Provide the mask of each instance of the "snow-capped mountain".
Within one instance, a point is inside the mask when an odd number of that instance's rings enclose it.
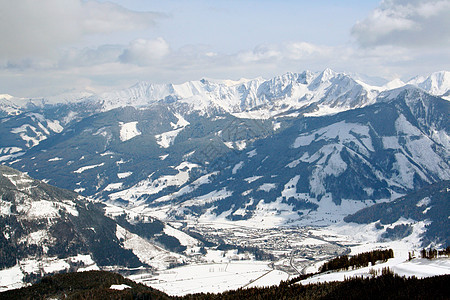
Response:
[[[34,279],[46,274],[71,270],[114,269],[144,267],[158,269],[186,261],[182,251],[201,243],[193,238],[158,220],[137,214],[126,212],[121,208],[96,202],[82,197],[71,191],[60,189],[34,179],[25,174],[0,164],[0,222],[2,229],[0,236],[0,269],[8,269],[7,273],[20,279],[18,283],[34,281]]]
[[[130,188],[110,195],[110,199],[139,204],[147,203],[148,208],[166,206],[167,216],[182,218],[188,213],[201,218],[220,218],[232,220],[246,220],[254,225],[267,222],[269,226],[291,222],[325,225],[341,220],[345,215],[375,202],[389,200],[425,185],[450,178],[448,120],[449,102],[432,96],[415,87],[409,86],[383,94],[376,104],[330,116],[294,119],[283,131],[258,140],[243,150],[229,153],[218,161],[213,168],[208,168],[204,176],[183,185],[174,193],[161,193],[163,177],[151,177]],[[156,192],[152,191],[156,184],[159,188]]]
[[[443,181],[426,187],[408,195],[395,200],[389,203],[381,203],[361,210],[354,214],[347,216],[344,221],[362,224],[373,224],[379,232],[380,239],[391,240],[399,240],[411,234],[413,226],[419,222],[424,228],[424,234],[420,237],[423,247],[446,247],[450,241],[450,222],[448,216],[450,209],[449,197],[450,195],[450,181]]]
[[[450,84],[450,72],[446,71],[442,71],[433,73],[427,77],[419,76],[412,79],[407,83],[410,84],[415,85],[434,95],[445,96],[449,96]]]
[[[321,114],[326,113],[326,108],[340,111],[366,105],[372,102],[377,93],[377,89],[357,82],[347,75],[335,73],[331,69],[327,69],[317,74],[307,71],[300,73],[288,73],[269,80],[258,79],[233,82],[203,79],[199,81],[187,82],[179,85],[167,84],[152,84],[141,82],[128,89],[116,92],[105,93],[98,96],[98,101],[101,102],[104,110],[125,106],[146,107],[158,101],[174,102],[180,105],[184,105],[190,110],[198,111],[202,113],[208,113],[219,111],[238,114],[252,112],[249,116],[256,118],[263,118],[293,109],[304,107],[313,104],[319,105],[315,110],[320,108]]]
[[[49,183],[149,214],[159,214],[163,218],[201,217],[222,218],[229,220],[251,220],[255,223],[273,225],[294,222],[301,224],[327,224],[341,220],[346,215],[378,201],[388,201],[425,185],[450,178],[449,155],[449,102],[413,85],[393,82],[383,87],[370,86],[345,74],[327,69],[320,73],[289,73],[267,80],[262,79],[233,81],[203,80],[176,85],[159,85],[140,83],[126,90],[90,96],[83,102],[36,107],[32,110],[3,118],[0,128],[2,136],[0,143],[2,160],[15,167]],[[60,125],[57,131],[47,128],[56,122]]]

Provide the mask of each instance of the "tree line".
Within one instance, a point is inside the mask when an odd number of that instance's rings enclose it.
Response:
[[[390,258],[394,258],[394,253],[392,249],[388,249],[386,250],[375,250],[368,252],[361,253],[350,257],[347,255],[340,256],[325,263],[319,268],[319,272],[324,272],[334,270],[348,270],[350,267],[355,268],[365,267],[369,265],[369,264],[374,265],[378,261],[386,262]]]

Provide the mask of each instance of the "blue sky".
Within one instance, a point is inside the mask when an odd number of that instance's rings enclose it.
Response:
[[[178,1],[171,0],[167,1],[114,1],[131,9],[142,11],[159,11],[167,16],[159,20],[158,25],[154,30],[149,30],[144,34],[149,38],[162,36],[175,47],[181,47],[188,44],[202,44],[210,46],[216,51],[230,52],[244,50],[263,43],[278,43],[298,40],[331,45],[337,45],[350,39],[350,29],[357,20],[365,18],[370,11],[376,7],[379,1],[283,1],[268,0],[258,1],[253,0],[233,1]]]
[[[161,1],[127,0],[98,1],[68,0],[0,0],[0,23],[9,25],[0,27],[2,39],[0,50],[0,94],[10,94],[23,97],[52,95],[64,92],[82,91],[97,92],[130,86],[138,81],[163,83],[170,82],[177,83],[204,78],[233,79],[263,76],[267,78],[289,72],[300,72],[305,70],[320,71],[328,67],[340,72],[359,73],[390,79],[398,77],[405,80],[415,75],[424,75],[436,71],[450,69],[450,0],[386,0],[382,1],[330,0],[305,1],[245,0],[165,0]]]

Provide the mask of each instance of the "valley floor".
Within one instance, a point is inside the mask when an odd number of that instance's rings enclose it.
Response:
[[[341,281],[353,277],[370,277],[381,274],[383,268],[389,267],[395,274],[408,277],[412,276],[423,278],[438,275],[450,274],[450,260],[447,256],[432,260],[419,258],[420,243],[419,237],[424,225],[419,223],[415,224],[413,234],[401,241],[381,241],[378,236],[374,224],[364,225],[342,224],[326,227],[272,228],[253,228],[220,223],[220,224],[210,223],[206,224],[195,224],[195,231],[212,241],[222,241],[229,245],[240,246],[254,246],[274,256],[274,260],[270,261],[243,260],[237,256],[237,251],[215,251],[209,250],[205,256],[210,262],[206,264],[193,264],[163,271],[156,274],[142,274],[130,276],[132,280],[145,284],[171,295],[184,295],[192,293],[215,293],[242,288],[271,286],[295,277],[300,274],[315,273],[324,262],[339,255],[348,254],[352,255],[377,249],[393,249],[394,257],[386,262],[363,268],[352,270],[320,274],[301,281],[302,284],[336,281]],[[415,259],[408,260],[410,251],[415,251]]]
[[[127,278],[162,291],[170,295],[182,296],[187,294],[205,292],[215,293],[242,288],[261,287],[277,285],[281,282],[294,278],[300,274],[315,273],[323,263],[337,256],[348,254],[352,255],[377,249],[393,249],[394,257],[386,262],[359,269],[325,273],[311,277],[300,282],[303,284],[345,280],[352,277],[370,277],[376,274],[381,274],[383,268],[389,267],[394,273],[403,276],[430,277],[436,275],[450,274],[450,260],[447,256],[432,260],[419,258],[420,238],[425,224],[418,222],[413,225],[413,231],[411,235],[398,241],[382,240],[374,224],[359,225],[342,223],[326,227],[295,227],[261,228],[239,225],[208,222],[210,223],[195,223],[182,225],[182,229],[200,236],[206,240],[223,247],[205,247],[205,254],[201,254],[196,250],[191,253],[187,252],[185,265],[170,269],[162,268],[156,271],[148,272],[144,269],[137,270]],[[43,261],[31,260],[20,261],[15,267],[0,271],[0,291],[22,287],[27,273],[47,273],[63,271],[67,263],[63,260],[48,260]],[[79,256],[68,259],[85,262],[81,271],[98,268],[88,256]],[[408,260],[410,251],[415,251],[415,259]],[[264,255],[263,261],[255,259],[255,254]],[[260,252],[253,253],[247,249],[256,249]]]

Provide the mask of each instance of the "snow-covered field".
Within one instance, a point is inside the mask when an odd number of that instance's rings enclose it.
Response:
[[[440,275],[450,274],[450,259],[447,257],[439,258],[431,260],[420,258],[416,258],[408,261],[403,258],[393,257],[395,258],[391,259],[384,263],[375,264],[375,266],[370,266],[353,270],[336,272],[332,272],[311,277],[300,282],[303,284],[316,283],[334,281],[342,281],[347,278],[356,277],[368,277],[372,276],[371,273],[382,274],[382,269],[387,267],[397,275],[409,277],[414,276],[418,278],[422,278]]]
[[[235,261],[228,263],[223,263],[209,264],[185,266],[164,271],[154,277],[149,277],[145,275],[134,275],[128,278],[165,292],[170,295],[183,295],[191,293],[209,292],[216,293],[245,287],[266,286],[278,284],[281,280],[285,280],[289,278],[289,274],[285,272],[271,269],[268,262],[248,261]]]
[[[59,259],[55,257],[51,258],[38,259],[28,259],[22,260],[13,267],[1,270],[0,271],[0,292],[12,289],[20,288],[27,285],[23,280],[27,274],[37,274],[52,273],[65,272],[69,271],[70,264],[75,263],[82,263],[83,267],[78,268],[78,272],[93,270],[99,270],[99,268],[92,259],[90,255],[79,255],[63,259]]]
[[[293,249],[311,249],[313,245],[327,247],[327,243],[337,243],[341,245],[347,245],[351,255],[378,249],[393,249],[395,257],[385,262],[380,262],[372,266],[351,270],[335,272],[330,272],[314,276],[302,281],[303,284],[333,281],[340,281],[357,276],[367,277],[382,273],[382,269],[388,267],[395,273],[401,276],[414,276],[421,278],[438,275],[450,274],[450,260],[447,256],[432,260],[418,258],[420,248],[420,236],[424,229],[425,223],[419,222],[413,225],[413,233],[408,237],[399,241],[385,241],[380,239],[380,232],[376,231],[375,224],[358,225],[342,223],[327,227],[308,227],[309,237],[302,238],[302,242],[292,244]],[[271,263],[251,260],[238,261],[230,260],[228,254],[220,251],[214,252],[209,250],[205,258],[216,263],[185,266],[164,271],[156,275],[136,275],[129,278],[163,291],[171,295],[183,295],[191,293],[208,292],[217,293],[232,289],[276,285],[282,281],[296,276],[296,272],[287,273],[283,267],[290,259],[282,259],[278,262]],[[316,272],[322,264],[331,258],[317,253],[313,260],[304,259],[300,256],[293,258],[292,262],[297,265],[296,269],[305,273]],[[231,224],[220,223],[215,226],[220,230],[237,231]],[[414,259],[408,261],[408,255],[412,250],[416,254]],[[251,239],[244,233],[240,233],[241,239]],[[280,238],[288,238],[285,232],[280,234]],[[407,220],[399,220],[399,222],[407,222]],[[241,226],[239,230],[246,230]]]
[[[126,248],[130,249],[139,257],[157,269],[156,273],[145,273],[130,275],[130,279],[150,286],[171,295],[181,295],[204,292],[218,293],[239,288],[260,287],[275,285],[298,275],[298,272],[307,273],[317,272],[320,266],[338,253],[346,253],[352,255],[377,249],[393,249],[395,257],[385,262],[379,262],[372,266],[351,270],[323,273],[300,282],[304,284],[343,280],[357,276],[369,277],[381,273],[383,268],[389,267],[394,273],[403,276],[415,276],[419,278],[446,274],[450,274],[450,258],[442,257],[432,260],[419,258],[420,237],[425,227],[425,222],[412,223],[413,233],[399,242],[380,239],[382,232],[376,229],[375,223],[362,225],[342,223],[326,227],[285,227],[268,229],[242,226],[235,223],[222,223],[216,220],[208,225],[196,223],[194,227],[201,233],[211,239],[215,235],[230,245],[254,246],[277,257],[272,261],[256,261],[252,253],[240,252],[236,249],[222,251],[207,247],[207,254],[201,254],[200,247],[196,240],[173,227],[168,226],[163,230],[166,234],[177,237],[183,245],[189,247],[184,256],[158,249],[122,228],[117,228],[117,237],[123,239]],[[0,271],[0,291],[21,287],[26,274],[45,272],[67,271],[71,261],[83,261],[85,267],[80,270],[99,269],[89,256],[79,256],[64,260],[59,260],[55,258],[39,261],[32,259],[22,261],[14,267]],[[184,261],[187,265],[168,269],[169,262]],[[414,251],[415,258],[408,261],[408,256],[410,251]],[[392,226],[409,221],[401,219]]]

